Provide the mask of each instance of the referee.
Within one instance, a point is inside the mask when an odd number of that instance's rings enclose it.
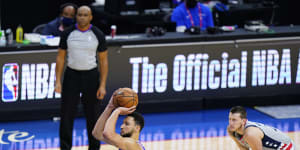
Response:
[[[60,136],[60,144],[61,150],[71,150],[72,146],[72,136],[74,120],[75,116],[76,116],[77,106],[80,100],[83,105],[86,120],[89,144],[89,150],[99,150],[100,146],[100,142],[95,139],[92,135],[93,128],[100,114],[101,101],[104,97],[106,93],[106,82],[108,71],[108,63],[105,36],[101,30],[91,24],[92,16],[91,9],[87,6],[81,6],[78,10],[76,16],[77,23],[63,32],[60,40],[56,62],[56,82],[55,91],[62,94],[61,109],[61,118],[59,134]],[[61,83],[65,62],[67,62],[62,85]]]

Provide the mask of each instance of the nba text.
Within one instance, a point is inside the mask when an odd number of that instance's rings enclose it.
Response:
[[[55,63],[49,64],[45,63],[39,64],[21,64],[19,69],[19,64],[13,63],[5,64],[3,67],[2,91],[2,102],[14,102],[20,100],[22,101],[27,100],[36,100],[49,99],[58,98],[61,96],[54,92],[55,74]]]
[[[135,91],[143,93],[161,93],[166,91],[167,89],[170,78],[172,82],[172,89],[177,92],[186,91],[191,91],[215,89],[228,88],[238,88],[264,86],[281,85],[289,85],[294,81],[296,83],[300,83],[300,53],[299,51],[298,64],[292,64],[290,52],[290,49],[282,49],[280,50],[272,49],[265,50],[241,51],[237,58],[230,56],[229,52],[222,52],[220,58],[211,58],[208,53],[193,53],[185,55],[181,54],[176,55],[170,71],[168,64],[164,62],[160,62],[156,64],[150,63],[150,58],[146,56],[142,57],[133,57],[129,59],[129,62],[132,66],[132,87]],[[292,70],[292,65],[297,65],[297,70]],[[291,78],[295,76],[295,80]],[[291,73],[297,73],[294,75]]]

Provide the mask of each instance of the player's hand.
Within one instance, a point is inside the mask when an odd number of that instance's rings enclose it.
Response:
[[[111,107],[109,108],[114,109],[118,107],[113,104],[113,100],[114,94],[112,94],[112,95],[107,106],[107,107]]]
[[[230,131],[229,126],[228,124],[227,128],[227,132],[230,137],[231,137],[235,136],[233,135],[233,131]]]
[[[60,93],[61,93],[62,89],[61,82],[56,82],[55,87],[55,92]]]
[[[120,88],[116,90],[115,90],[112,95],[107,106],[108,107],[112,109],[114,109],[118,107],[119,106],[115,106],[113,102],[113,98],[116,93]]]
[[[100,86],[97,91],[97,99],[102,100],[106,94],[106,90],[105,87]]]
[[[123,107],[119,107],[117,108],[120,113],[120,115],[126,115],[130,114],[136,110],[136,106],[133,106],[129,108]]]

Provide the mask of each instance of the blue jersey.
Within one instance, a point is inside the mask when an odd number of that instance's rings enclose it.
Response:
[[[201,24],[201,29],[204,30],[208,27],[212,27],[214,26],[212,14],[209,8],[206,6],[200,3],[196,3],[198,4],[193,8],[187,8],[185,3],[182,3],[176,7],[173,12],[171,17],[171,21],[176,22],[176,25],[179,26],[184,26],[187,28],[189,28],[193,26],[198,26],[198,28]],[[191,15],[192,17],[192,18],[190,17]],[[199,9],[200,7],[200,11]]]

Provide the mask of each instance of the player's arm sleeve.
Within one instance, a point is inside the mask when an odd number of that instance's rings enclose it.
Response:
[[[92,29],[98,40],[98,44],[99,42],[97,49],[98,52],[102,52],[107,50],[106,39],[105,40],[105,35],[102,31],[95,27],[92,27]]]

